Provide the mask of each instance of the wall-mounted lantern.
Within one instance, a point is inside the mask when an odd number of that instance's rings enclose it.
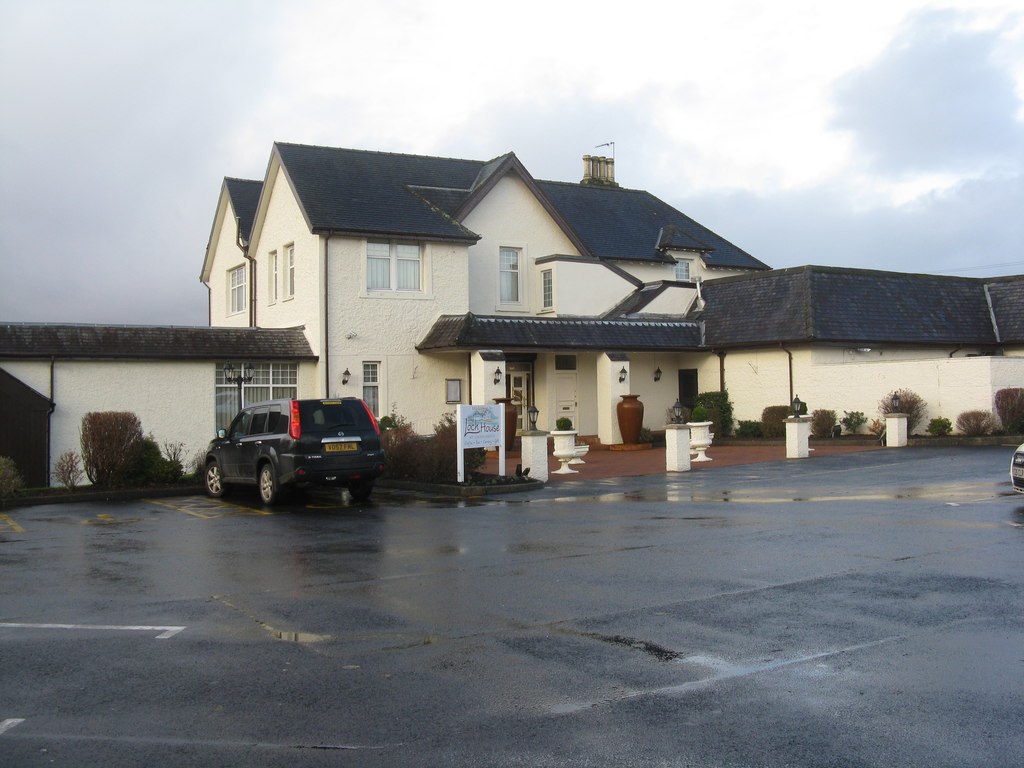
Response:
[[[500,383],[502,376],[502,371],[500,367],[495,369],[493,380],[493,383],[496,385]]]
[[[342,385],[346,385],[350,382],[351,373],[347,367],[342,374]]]
[[[659,382],[661,380],[662,374],[662,370],[658,366],[654,372],[654,376],[653,378],[655,382]]]
[[[628,373],[624,365],[619,372],[619,376],[618,381],[622,384],[626,379]]]

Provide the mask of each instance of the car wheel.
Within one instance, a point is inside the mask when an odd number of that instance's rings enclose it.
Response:
[[[268,463],[264,463],[259,470],[258,481],[258,491],[262,502],[267,505],[273,505],[279,498],[280,494],[277,479],[272,465]]]
[[[348,486],[349,493],[354,501],[361,502],[367,500],[371,494],[375,483],[371,480],[358,480],[351,482]]]
[[[214,498],[219,498],[225,496],[229,490],[223,480],[223,475],[219,464],[216,460],[212,460],[206,465],[204,477],[204,484],[207,495]]]

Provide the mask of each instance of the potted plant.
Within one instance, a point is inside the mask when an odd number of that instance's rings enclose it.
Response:
[[[567,465],[576,457],[575,446],[575,437],[577,433],[573,428],[572,421],[566,417],[560,417],[555,422],[556,429],[551,432],[554,443],[553,456],[561,462],[560,468],[555,473],[563,474],[576,473]]]

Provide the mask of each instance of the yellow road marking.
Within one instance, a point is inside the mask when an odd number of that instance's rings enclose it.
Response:
[[[96,516],[96,518],[83,520],[80,524],[87,525],[108,525],[140,522],[143,518],[130,518],[118,519],[109,514],[101,513]]]
[[[0,513],[0,532],[17,533],[22,533],[26,530],[23,528],[11,518],[8,515]]]
[[[207,497],[190,497],[173,502],[146,500],[150,503],[170,508],[203,519],[211,519],[234,516],[270,515],[274,513],[269,511],[242,506]]]

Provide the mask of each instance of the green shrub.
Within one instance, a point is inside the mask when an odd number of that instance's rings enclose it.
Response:
[[[1004,430],[1009,434],[1024,434],[1024,388],[1005,388],[996,392],[994,400],[995,409]]]
[[[165,457],[161,452],[160,448],[153,437],[149,436],[142,439],[135,464],[131,468],[128,482],[137,486],[164,485],[173,484],[179,481],[184,473],[180,459]],[[171,448],[172,455],[179,444],[174,444]]]
[[[762,416],[761,421],[763,436],[768,439],[774,439],[784,437],[785,433],[785,427],[784,420],[790,416],[791,412],[791,405],[778,405],[776,406],[768,406],[762,412]]]
[[[457,423],[453,413],[447,413],[435,424],[433,436],[423,437],[416,434],[409,424],[402,424],[381,434],[385,450],[386,462],[386,475],[390,478],[415,480],[425,482],[457,482]],[[486,449],[466,449],[464,457],[464,469],[467,477],[481,468],[486,461]]]
[[[93,484],[100,487],[119,487],[128,482],[132,470],[138,460],[143,440],[143,433],[138,417],[131,412],[89,412],[83,416],[81,424],[81,452],[85,473]]]
[[[654,441],[654,437],[652,431],[647,427],[642,427],[639,433],[638,439],[638,443],[642,445],[645,444],[652,444]]]
[[[556,430],[561,431],[571,431],[573,428],[573,424],[570,418],[565,417],[561,417],[556,420]]]
[[[844,411],[844,417],[839,421],[843,428],[849,434],[857,434],[863,426],[867,423],[867,419],[863,412],[856,411],[854,412],[848,412]]]
[[[927,404],[920,396],[908,389],[900,389],[888,394],[879,402],[878,413],[884,417],[886,414],[899,412],[907,414],[907,421],[908,433],[914,434],[917,427],[922,421],[926,410]],[[894,398],[898,394],[900,402],[898,410],[894,404]]]
[[[715,434],[723,437],[731,435],[733,430],[733,407],[727,391],[710,391],[699,394],[695,399],[695,406],[703,406],[707,411],[708,415],[706,419],[713,422],[712,430]]]
[[[24,486],[24,482],[14,462],[14,460],[8,457],[0,456],[0,498],[7,498],[16,495]]]
[[[945,436],[951,434],[952,430],[952,425],[949,419],[943,418],[933,418],[929,423],[926,429],[929,435],[938,436]]]
[[[690,417],[690,422],[704,422],[709,421],[709,415],[707,409],[700,405],[697,405],[692,411]]]
[[[748,439],[763,438],[763,431],[761,422],[749,420],[739,420],[736,432],[736,437]]]
[[[60,485],[69,489],[76,488],[84,476],[84,472],[81,466],[79,455],[74,451],[69,450],[61,454],[56,461],[54,467],[54,475]]]
[[[995,418],[991,412],[981,410],[965,411],[957,417],[956,424],[957,430],[964,435],[973,437],[991,435],[997,428],[997,423]]]

